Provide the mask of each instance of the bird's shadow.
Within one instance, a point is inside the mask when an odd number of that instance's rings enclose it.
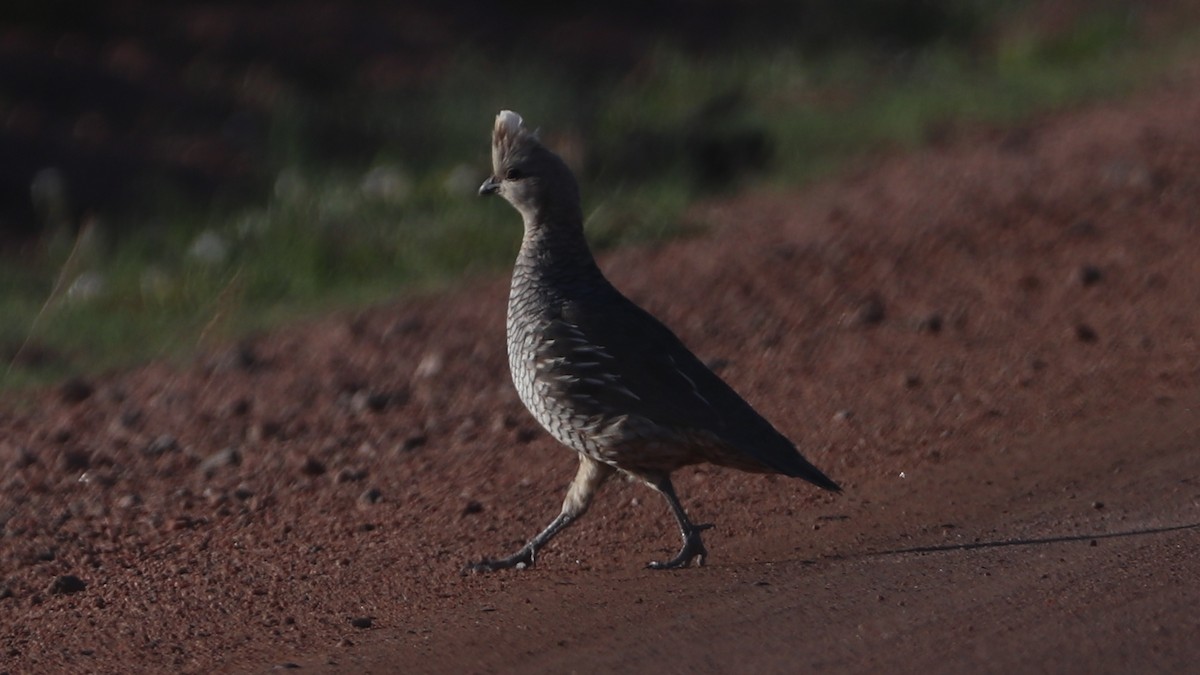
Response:
[[[856,553],[831,555],[826,560],[846,560],[896,555],[959,552],[982,549],[1027,546],[1035,546],[1082,541],[1093,541],[1154,535],[1187,530],[1200,529],[1200,522],[1187,524],[1135,529],[1116,532],[1092,533],[1031,538],[1023,538],[911,547],[879,550]]]

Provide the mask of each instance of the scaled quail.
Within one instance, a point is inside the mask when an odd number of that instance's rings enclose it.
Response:
[[[841,491],[838,485],[802,457],[794,445],[691,353],[667,327],[622,295],[604,278],[585,241],[578,184],[564,162],[540,143],[535,132],[525,128],[521,115],[505,110],[496,117],[492,146],[493,175],[480,186],[479,195],[499,194],[515,207],[524,220],[524,236],[514,270],[507,314],[508,356],[513,380],[522,402],[549,433],[579,454],[580,465],[557,518],[513,555],[469,564],[468,572],[532,566],[539,548],[585,513],[595,492],[617,470],[633,476],[663,494],[680,528],[684,545],[669,561],[649,563],[655,569],[687,567],[695,559],[702,565],[707,553],[700,532],[710,526],[691,523],[669,480],[671,472],[685,465],[707,462],[751,472],[778,473],[804,479],[826,490]]]

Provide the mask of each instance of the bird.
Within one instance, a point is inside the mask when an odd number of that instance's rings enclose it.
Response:
[[[703,565],[708,554],[700,533],[713,525],[692,523],[681,503],[670,478],[673,470],[704,462],[754,473],[775,473],[803,479],[825,490],[840,492],[841,487],[803,457],[794,445],[686,347],[668,327],[619,292],[601,272],[585,238],[579,186],[567,163],[545,146],[518,113],[502,109],[495,119],[492,137],[492,172],[479,188],[479,196],[499,195],[519,212],[525,229],[514,267],[507,310],[507,352],[513,382],[521,402],[549,434],[578,454],[579,466],[558,514],[549,524],[512,555],[469,563],[463,573],[532,567],[538,553],[555,535],[582,517],[606,480],[619,472],[635,478],[663,495],[680,531],[683,546],[672,559],[648,563],[654,570]]]

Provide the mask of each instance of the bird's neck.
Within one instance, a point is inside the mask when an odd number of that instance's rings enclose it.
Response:
[[[532,214],[525,218],[525,230],[517,264],[525,273],[540,277],[552,277],[560,280],[602,277],[584,235],[581,215],[566,217],[545,218],[538,214]]]

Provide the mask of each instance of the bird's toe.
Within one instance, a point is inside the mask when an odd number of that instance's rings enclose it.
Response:
[[[653,561],[647,564],[647,568],[659,570],[666,569],[677,569],[689,567],[694,559],[697,566],[703,566],[707,555],[707,551],[699,535],[700,531],[711,528],[711,524],[695,526],[687,536],[683,546],[677,555],[668,561]]]
[[[463,575],[475,573],[485,573],[510,568],[523,569],[534,566],[534,552],[528,548],[524,548],[511,556],[499,559],[485,558],[477,562],[468,563],[462,571]]]

